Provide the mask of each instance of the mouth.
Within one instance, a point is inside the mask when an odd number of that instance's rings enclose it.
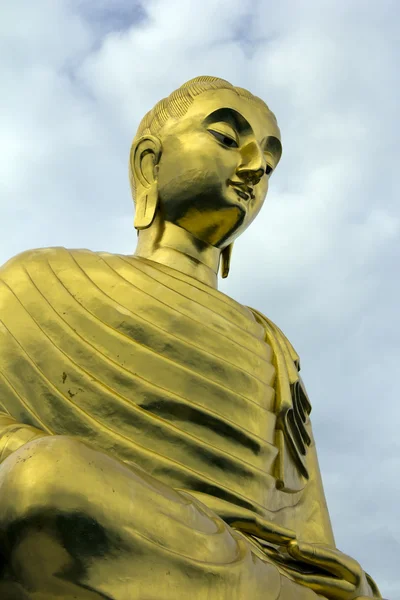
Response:
[[[244,183],[228,180],[227,182],[229,186],[233,187],[233,188],[238,196],[242,199],[247,202],[248,201],[255,198],[253,190],[253,188]]]

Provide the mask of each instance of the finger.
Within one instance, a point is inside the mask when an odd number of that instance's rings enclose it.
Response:
[[[291,530],[271,522],[258,517],[250,519],[244,519],[235,517],[237,518],[232,519],[229,524],[234,528],[238,529],[243,532],[253,535],[265,541],[276,544],[286,546],[290,542],[295,539],[295,532]]]
[[[195,498],[203,502],[211,510],[232,527],[244,533],[250,534],[264,541],[284,546],[297,537],[293,530],[280,526],[245,508],[236,506],[217,498],[202,494],[197,492]],[[180,493],[190,497],[193,501],[193,494],[180,490]]]
[[[331,573],[340,579],[343,579],[357,587],[359,585],[361,577],[361,568],[359,564],[350,557],[334,549],[303,542],[291,541],[288,545],[288,553],[297,560],[301,560],[307,563],[315,565]]]
[[[225,504],[222,506],[218,506],[214,509],[221,518],[232,527],[241,531],[255,536],[265,541],[276,544],[286,546],[288,543],[296,538],[296,533],[292,530],[276,524],[246,509],[236,507]]]
[[[289,567],[285,567],[285,569],[298,584],[309,588],[318,594],[330,599],[341,600],[345,600],[348,598],[353,598],[356,590],[355,586],[344,580],[322,575],[310,574],[302,573]]]

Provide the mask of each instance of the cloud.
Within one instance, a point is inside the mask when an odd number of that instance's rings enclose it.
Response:
[[[263,97],[277,115],[282,132],[284,155],[271,180],[271,192],[257,222],[234,246],[231,275],[220,288],[238,300],[261,310],[280,325],[301,355],[304,376],[314,408],[313,421],[332,520],[340,548],[356,557],[379,582],[384,597],[400,600],[396,558],[399,554],[398,504],[400,499],[398,425],[400,417],[395,386],[399,359],[398,282],[400,218],[398,205],[399,185],[397,176],[399,83],[398,6],[386,0],[375,11],[359,0],[293,1],[202,0],[149,0],[144,4],[124,0],[72,2],[61,0],[20,0],[3,6],[0,27],[0,63],[3,89],[0,99],[0,262],[29,247],[61,245],[127,253],[133,250],[136,239],[127,174],[128,149],[140,119],[155,103],[186,80],[200,74],[218,75]]]

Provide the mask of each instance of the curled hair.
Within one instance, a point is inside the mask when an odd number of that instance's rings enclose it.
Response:
[[[170,118],[178,119],[185,115],[195,98],[199,95],[207,91],[227,89],[234,91],[239,96],[254,102],[268,111],[271,116],[276,120],[275,117],[263,100],[252,94],[246,89],[234,86],[227,81],[223,79],[211,76],[199,76],[188,81],[168,96],[157,103],[144,117],[140,123],[132,144],[133,146],[141,136],[148,134],[157,135]],[[131,165],[129,167],[129,176],[133,198],[135,195],[135,184],[134,175]]]

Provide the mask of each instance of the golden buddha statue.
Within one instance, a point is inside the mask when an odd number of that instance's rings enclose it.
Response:
[[[253,222],[265,200],[270,177],[281,157],[280,134],[275,117],[261,99],[218,78],[200,77],[190,81],[155,106],[141,122],[130,153],[130,178],[136,206],[137,249],[133,256],[57,248],[27,251],[0,268],[0,599],[215,600],[345,600],[380,597],[377,587],[358,563],[335,548],[309,417],[311,407],[299,373],[299,357],[281,331],[261,313],[243,306],[217,290],[217,273],[220,263],[223,277],[228,274],[233,241]]]

